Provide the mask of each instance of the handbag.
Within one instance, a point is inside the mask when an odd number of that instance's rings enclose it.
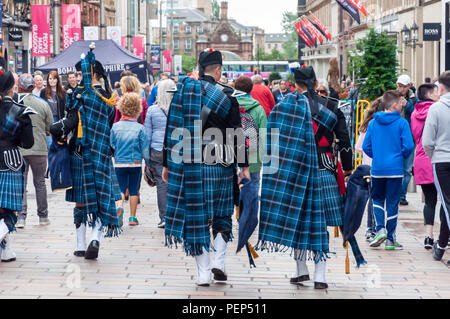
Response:
[[[150,187],[154,187],[157,185],[157,181],[155,177],[152,169],[146,165],[144,171],[144,179],[146,182]]]

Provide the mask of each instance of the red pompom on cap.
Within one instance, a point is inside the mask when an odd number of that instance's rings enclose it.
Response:
[[[307,66],[306,65],[302,65],[302,68],[307,68]]]
[[[4,75],[4,71],[0,71],[0,75],[3,76]]]
[[[211,48],[210,47],[209,52],[213,52],[213,49]]]

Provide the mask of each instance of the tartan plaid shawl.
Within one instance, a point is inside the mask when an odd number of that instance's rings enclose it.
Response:
[[[202,132],[199,127],[195,127],[194,121],[200,121],[200,114],[202,105],[206,105],[216,114],[225,119],[232,105],[229,99],[224,93],[208,82],[195,80],[188,77],[182,77],[177,85],[177,91],[174,96],[170,108],[166,141],[169,176],[168,187],[168,196],[165,231],[166,239],[166,246],[170,247],[174,244],[182,243],[187,255],[195,256],[203,254],[203,247],[209,252],[210,242],[210,235],[208,223],[209,217],[204,206],[204,187],[202,179],[201,161],[202,157],[202,142],[200,136]],[[177,150],[177,145],[183,139],[183,145],[189,145],[191,149],[190,159],[194,156],[199,160],[187,162],[183,160],[181,163],[172,157],[172,151],[183,157],[185,149]],[[181,136],[177,139],[172,139],[172,134],[180,129],[184,129],[189,132],[190,136]],[[206,95],[202,95],[202,85],[205,91]]]
[[[322,204],[322,190],[319,179],[319,171],[317,154],[310,110],[307,99],[301,94],[295,92],[288,95],[286,99],[277,105],[270,114],[268,121],[268,129],[266,142],[267,148],[262,186],[260,220],[258,249],[279,252],[284,252],[291,248],[291,256],[294,249],[302,252],[294,255],[300,259],[314,259],[316,263],[327,258],[329,251],[325,216]],[[279,148],[278,153],[273,151],[275,145]],[[275,165],[278,160],[278,167],[271,167],[271,163]],[[279,133],[270,131],[277,128]],[[325,118],[322,123],[327,123]]]
[[[85,58],[81,60],[81,65],[83,76],[82,82],[72,95],[68,95],[66,102],[69,109],[77,109],[80,113],[80,117],[82,129],[82,137],[77,137],[77,144],[82,144],[82,155],[83,167],[82,171],[84,182],[84,203],[88,213],[90,226],[99,218],[105,231],[105,237],[119,236],[120,231],[119,222],[117,217],[115,199],[118,195],[114,193],[112,171],[113,173],[110,144],[110,131],[109,120],[111,113],[115,112],[114,107],[107,103],[105,97],[101,96],[94,88],[92,84],[92,70],[95,64],[95,57],[92,52],[88,52]]]

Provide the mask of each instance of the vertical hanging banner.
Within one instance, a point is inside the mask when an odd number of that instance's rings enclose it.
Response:
[[[168,73],[172,73],[172,51],[170,50],[164,50],[163,55],[164,62],[163,65],[163,72]]]
[[[360,17],[358,9],[356,8],[354,4],[347,0],[336,0],[336,1],[344,10],[348,12],[351,17],[360,24]]]
[[[180,55],[175,55],[174,58],[174,75],[180,75],[178,74],[182,73],[182,56]]]
[[[121,27],[119,26],[108,26],[107,29],[107,39],[110,39],[117,43],[118,45],[122,45],[121,40]]]
[[[63,50],[70,46],[73,42],[81,40],[81,6],[77,4],[72,4],[68,5],[62,5],[62,21],[63,43]]]
[[[127,41],[126,36],[121,36],[121,45],[123,48],[127,48]]]
[[[50,5],[31,5],[32,31],[32,56],[36,57],[41,56],[51,56],[50,45]]]
[[[144,41],[144,37],[136,36],[134,36],[133,39],[133,54],[142,59],[145,59],[145,52]]]
[[[160,45],[153,45],[152,43],[151,48],[151,60],[150,62],[153,69],[154,70],[160,70]]]
[[[310,12],[311,18],[308,17],[308,19],[318,31],[322,33],[328,40],[331,40],[332,37],[331,34],[323,24]]]
[[[99,40],[99,27],[84,27],[84,40],[94,41]]]

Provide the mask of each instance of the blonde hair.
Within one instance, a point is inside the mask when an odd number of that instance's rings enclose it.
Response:
[[[176,87],[175,81],[168,79],[165,80],[161,80],[158,84],[157,104],[162,110],[167,111],[169,110],[173,97],[173,93],[168,93],[167,91]]]
[[[132,76],[124,76],[120,81],[120,86],[123,94],[124,93],[131,92],[138,93],[139,95],[140,91],[141,85],[139,81],[136,77]]]
[[[143,107],[142,106],[142,98],[136,93],[125,93],[120,99],[118,103],[118,108],[122,115],[137,118],[142,112]]]

